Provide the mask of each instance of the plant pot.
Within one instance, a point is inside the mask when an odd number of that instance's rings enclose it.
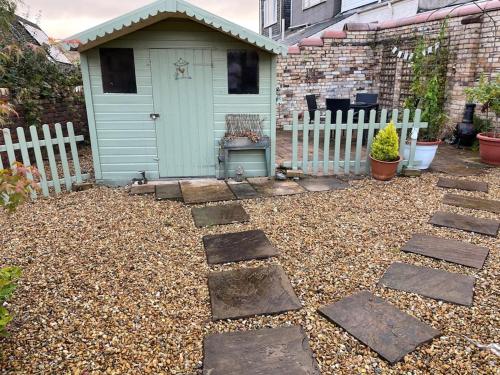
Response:
[[[415,160],[416,168],[422,170],[428,169],[434,159],[437,152],[438,147],[441,141],[435,141],[433,142],[417,142],[415,154]],[[410,154],[410,144],[406,143],[404,148],[403,153],[405,160],[409,160]]]
[[[481,161],[484,163],[493,165],[500,166],[500,137],[495,137],[493,133],[481,133],[477,135],[479,142],[479,148]]]
[[[371,162],[371,167],[372,177],[378,180],[385,181],[391,180],[395,176],[397,172],[398,165],[401,159],[401,157],[398,158],[398,160],[390,162],[376,160],[370,156]]]

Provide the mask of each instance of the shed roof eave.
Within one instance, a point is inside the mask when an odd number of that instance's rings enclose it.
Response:
[[[286,55],[287,51],[287,47],[266,37],[249,30],[199,8],[182,0],[160,0],[106,22],[85,31],[72,36],[66,39],[69,45],[79,44],[78,50],[82,52],[116,38],[138,30],[174,15],[184,15],[190,19],[203,24],[224,33],[242,41],[253,45],[270,53]]]

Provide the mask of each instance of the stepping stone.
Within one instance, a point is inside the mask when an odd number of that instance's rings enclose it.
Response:
[[[392,364],[398,362],[407,354],[413,351],[420,345],[428,342],[440,335],[439,331],[394,307],[380,298],[367,291],[363,291],[355,295],[344,298],[333,304],[320,308],[319,312],[329,320],[338,325],[377,353]]]
[[[262,259],[279,255],[278,251],[270,242],[263,231],[259,230],[253,230],[244,232],[224,234],[222,235],[208,235],[203,237],[203,241],[207,258],[208,264],[217,264],[235,262],[256,259]]]
[[[420,234],[415,234],[410,241],[405,244],[401,251],[409,252],[466,266],[481,269],[490,251],[486,248],[470,244],[466,242],[442,238]]]
[[[228,182],[228,185],[231,190],[236,197],[236,198],[241,200],[246,199],[251,199],[260,197],[260,193],[259,195],[256,190],[247,182]]]
[[[244,209],[240,204],[229,204],[225,205],[213,206],[197,208],[192,208],[192,214],[196,227],[205,227],[209,226],[248,222],[251,219]]]
[[[183,198],[179,183],[178,181],[174,181],[176,182],[164,183],[156,185],[156,200],[173,200],[182,201]]]
[[[279,196],[299,194],[306,192],[302,187],[295,182],[287,180],[285,181],[278,181],[274,179],[268,179],[266,176],[261,178],[251,178],[247,179],[250,184],[254,187],[256,191],[266,197]]]
[[[483,199],[479,198],[465,196],[453,194],[446,194],[443,199],[443,203],[449,205],[461,207],[486,211],[496,213],[500,213],[500,201]]]
[[[400,263],[394,263],[388,269],[378,284],[379,287],[384,286],[393,289],[419,294],[426,297],[467,306],[471,306],[473,302],[474,287],[475,279],[474,277],[443,271],[425,267],[420,267],[408,264]]]
[[[155,192],[155,185],[153,184],[145,184],[141,185],[135,184],[131,186],[129,193],[131,195],[141,195],[154,194]]]
[[[263,374],[288,375],[321,375],[308,343],[308,339],[300,325],[291,327],[268,328],[252,331],[215,334],[206,337],[204,341],[204,375],[230,374],[247,375]]]
[[[180,181],[181,190],[186,204],[197,204],[210,202],[235,200],[235,197],[225,182],[211,179],[209,180],[190,180]]]
[[[308,191],[313,192],[320,192],[345,189],[349,187],[349,184],[344,181],[331,177],[319,177],[315,178],[310,178],[300,179],[297,183]]]
[[[445,178],[440,178],[436,186],[444,188],[455,189],[465,190],[469,191],[488,192],[488,184],[484,182],[476,181],[461,180]]]
[[[210,273],[208,279],[213,320],[230,319],[236,319],[265,314],[275,314],[298,309],[302,307],[282,267],[277,265],[265,267],[236,269],[238,270]]]
[[[430,223],[437,226],[447,227],[461,230],[483,234],[492,236],[496,236],[499,230],[500,222],[493,220],[476,218],[476,217],[461,215],[439,211],[434,214],[435,215],[431,218]]]

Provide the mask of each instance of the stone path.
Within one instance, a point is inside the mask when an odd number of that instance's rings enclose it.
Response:
[[[250,220],[249,216],[241,205],[242,204],[231,204],[196,208],[192,208],[191,212],[194,220],[197,227],[203,227],[246,222]]]
[[[204,339],[204,374],[314,374],[320,373],[302,327],[282,327],[254,331],[214,334]],[[440,335],[439,331],[402,311],[367,291],[361,291],[317,310],[325,318],[338,325],[376,352],[393,365],[421,345]],[[212,320],[237,319],[266,314],[275,314],[298,309],[302,307],[285,272],[279,264],[254,268],[243,268],[209,273],[208,284],[212,314]],[[451,303],[469,306],[473,304],[475,277],[402,263],[393,263],[376,285],[412,293]],[[282,182],[260,178],[241,183],[218,183],[217,188],[196,186],[185,182],[180,184],[185,201],[198,203],[204,198],[228,200],[231,196],[240,199],[296,194],[308,191],[324,191],[347,188],[346,184],[336,179],[328,178],[304,179],[297,183],[290,181]],[[278,256],[278,251],[261,230],[203,236],[203,243],[209,265],[238,262]],[[489,249],[460,241],[419,234],[415,234],[403,247],[403,251],[481,269],[488,255]],[[227,204],[219,206],[193,208],[192,213],[197,227],[250,221],[249,217],[240,204]],[[430,222],[435,225],[496,236],[500,222],[439,211],[435,213]],[[447,194],[443,203],[458,202],[462,208],[487,208],[496,212],[497,202]],[[489,186],[471,181],[440,179],[437,186],[485,192]]]
[[[466,266],[481,269],[483,266],[489,252],[487,248],[474,245],[461,241],[436,237],[422,234],[416,234],[403,246],[402,251],[409,252]]]
[[[382,299],[366,291],[344,298],[333,304],[320,308],[319,312],[329,320],[338,325],[376,352],[390,363],[393,364],[397,362],[420,345],[430,341],[440,335],[439,331],[396,308]]]
[[[204,375],[214,374],[259,375],[319,375],[320,372],[308,343],[308,339],[301,327],[297,326],[290,327],[269,328],[252,331],[227,333],[210,335],[204,341]]]
[[[485,192],[487,193],[489,189],[488,184],[484,182],[474,181],[462,180],[446,178],[440,178],[436,186],[444,188],[464,190],[469,191]]]
[[[500,226],[500,222],[494,220],[478,218],[470,216],[462,215],[440,211],[437,211],[431,219],[430,223],[437,226],[445,227],[492,236],[496,236]]]
[[[473,209],[486,211],[496,213],[500,213],[500,201],[484,199],[466,196],[453,194],[446,194],[443,199],[443,203],[449,205]]]
[[[463,275],[425,267],[420,267],[409,264],[401,263],[393,263],[387,270],[377,285],[417,294],[435,299],[462,305],[471,306],[473,299],[475,278]]]
[[[277,265],[272,265],[267,267],[245,268],[230,271],[214,272],[209,274],[208,284],[211,302],[213,320],[230,319],[236,319],[265,314],[275,314],[298,309],[302,307],[282,267]]]
[[[235,200],[235,196],[224,181],[200,179],[202,180],[192,180],[180,181],[181,189],[185,204],[195,204],[213,202]]]
[[[263,231],[259,230],[252,230],[243,232],[204,236],[203,241],[208,264],[217,264],[235,262],[256,259],[262,259],[279,255],[278,251],[271,243]]]

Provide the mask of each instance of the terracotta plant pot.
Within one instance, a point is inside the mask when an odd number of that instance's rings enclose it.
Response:
[[[500,166],[500,136],[495,137],[493,133],[481,133],[477,135],[479,142],[480,157],[482,162],[493,165]]]
[[[390,162],[382,161],[377,160],[371,157],[370,154],[371,164],[372,177],[378,180],[385,181],[391,180],[395,176],[397,172],[398,165],[401,159],[401,157],[398,158],[398,160]]]

